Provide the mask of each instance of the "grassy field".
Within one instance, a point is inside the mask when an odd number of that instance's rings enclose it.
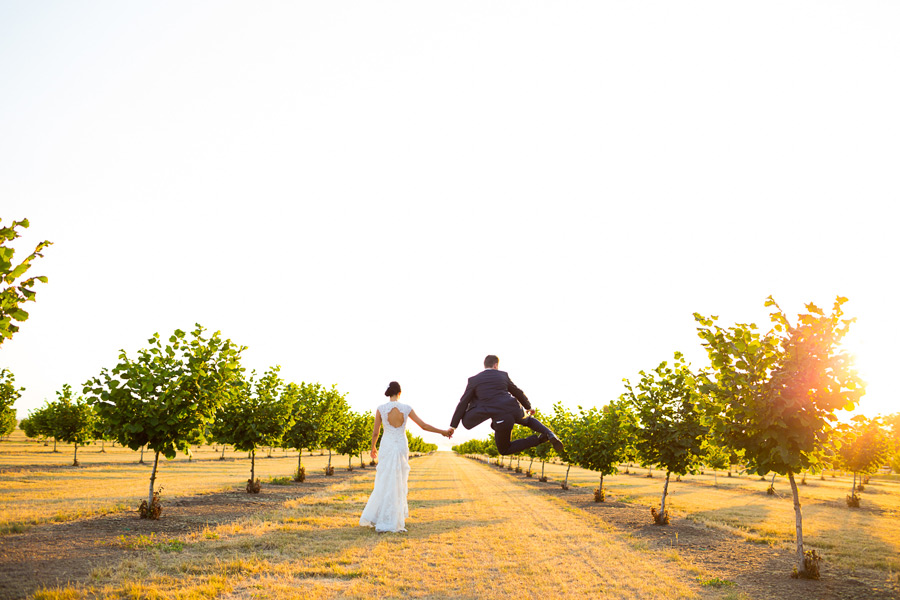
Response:
[[[871,569],[893,577],[900,569],[900,482],[889,476],[874,476],[862,493],[862,509],[848,509],[845,500],[852,485],[852,476],[831,477],[827,472],[824,480],[808,474],[806,485],[798,485],[803,514],[804,540],[808,547],[816,549],[835,565],[848,569]],[[795,539],[795,523],[790,484],[785,477],[775,477],[775,496],[765,494],[772,477],[761,480],[759,476],[741,476],[707,472],[703,475],[685,475],[680,482],[670,481],[667,508],[672,513],[714,526],[727,528],[747,537],[749,541],[783,547],[792,547]],[[605,478],[604,485],[612,499],[659,507],[665,474],[657,469],[649,479],[647,469],[630,467],[631,475],[621,474]],[[588,495],[599,484],[599,474],[574,467],[569,472],[569,486],[581,486]],[[565,478],[566,466],[548,463],[544,473],[557,484]],[[522,458],[521,465],[526,470],[529,459]],[[540,472],[540,463],[536,461],[534,469]]]
[[[42,523],[63,521],[124,510],[135,510],[148,493],[153,457],[151,453],[144,453],[145,464],[138,464],[139,453],[126,448],[106,446],[106,452],[101,453],[99,445],[88,446],[78,451],[80,467],[72,467],[72,446],[59,444],[55,454],[50,446],[25,441],[22,432],[17,430],[10,441],[0,442],[0,469],[4,482],[0,489],[0,534],[23,531],[30,526]],[[250,461],[246,452],[225,451],[225,460],[219,460],[221,453],[210,447],[200,447],[191,460],[182,455],[170,461],[161,457],[157,475],[157,487],[162,486],[162,498],[167,499],[242,487],[250,477]],[[298,453],[276,449],[268,459],[266,451],[257,452],[256,475],[263,483],[273,478],[290,477],[297,467]],[[316,453],[309,457],[304,452],[303,463],[307,471],[324,470],[328,457]],[[348,456],[335,456],[331,458],[336,469],[347,469]],[[354,465],[359,465],[359,458],[354,458]]]
[[[374,469],[358,470],[339,479],[321,478],[318,487],[297,488],[297,498],[264,513],[249,512],[237,520],[163,539],[122,535],[121,546],[138,554],[91,570],[87,584],[39,591],[34,598],[317,598],[346,597],[505,598],[509,597],[694,598],[748,600],[748,593],[704,584],[718,581],[717,574],[651,548],[636,538],[615,529],[596,512],[582,510],[540,489],[558,489],[567,467],[553,463],[544,467],[550,481],[537,487],[518,484],[524,476],[444,453],[415,459],[410,477],[410,533],[377,535],[356,525],[372,484]],[[71,447],[58,446],[62,453],[16,436],[0,444],[0,531],[8,535],[39,525],[134,509],[146,493],[151,465],[137,465],[138,454],[128,449],[92,446],[79,451],[80,467],[71,467]],[[852,481],[847,477],[811,477],[800,487],[806,545],[819,551],[830,565],[877,580],[895,580],[900,566],[900,482],[889,477],[873,478],[862,494],[863,508],[850,510],[844,501]],[[793,548],[794,524],[789,484],[776,477],[774,497],[766,494],[768,478],[706,474],[670,482],[669,509],[675,514],[743,537],[751,547]],[[226,452],[224,461],[216,449],[203,447],[189,460],[184,456],[160,463],[159,480],[165,500],[242,488],[249,476],[247,453]],[[664,474],[632,467],[630,473],[605,478],[610,500],[648,507],[658,505]],[[257,475],[264,483],[290,476],[297,464],[297,453],[278,450],[257,455]],[[569,486],[590,496],[599,479],[597,473],[571,468]],[[323,472],[328,456],[303,456],[307,473]],[[348,457],[334,457],[335,469],[345,470]]]
[[[599,520],[552,497],[520,485],[502,473],[446,452],[415,459],[410,478],[410,517],[406,534],[381,534],[358,526],[358,519],[372,486],[374,471],[367,470],[292,501],[279,510],[218,527],[165,544],[149,540],[140,556],[94,570],[87,584],[39,591],[33,597],[39,600],[91,598],[267,598],[271,599],[384,598],[593,598],[618,599],[743,598],[734,592],[701,586],[696,571],[635,547]]]

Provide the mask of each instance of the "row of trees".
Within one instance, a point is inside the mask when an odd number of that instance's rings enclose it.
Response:
[[[264,446],[299,450],[296,480],[303,481],[302,449],[326,449],[330,453],[326,474],[333,474],[332,453],[362,456],[369,446],[374,419],[370,413],[355,414],[336,387],[327,388],[317,383],[287,383],[276,365],[257,377],[256,371],[246,374],[239,361],[243,349],[217,332],[209,336],[199,324],[190,334],[178,329],[164,342],[157,333],[148,340],[149,346],[131,356],[122,350],[117,365],[88,380],[79,396],[66,384],[56,400],[29,414],[20,425],[29,437],[47,437],[76,445],[75,462],[77,466],[77,447],[98,439],[113,440],[134,450],[146,448],[154,454],[146,505],[151,515],[159,500],[155,493],[160,454],[171,459],[179,452],[191,455],[191,447],[206,443],[228,445],[250,454],[251,465],[247,491],[258,492],[260,488],[255,472],[256,450]]]
[[[704,467],[721,468],[740,463],[756,474],[776,473],[787,477],[791,486],[796,519],[797,576],[818,577],[818,556],[804,551],[799,491],[794,475],[836,467],[863,474],[875,470],[900,451],[900,423],[894,418],[870,420],[858,416],[849,424],[840,424],[836,412],[855,408],[865,389],[840,343],[854,319],[845,319],[842,307],[847,300],[838,296],[829,314],[812,304],[792,323],[770,296],[765,305],[770,308],[771,330],[762,334],[754,324],[736,324],[725,329],[717,324],[717,317],[695,314],[699,336],[710,361],[702,370],[693,371],[680,352],[650,371],[641,371],[637,383],[626,380],[623,395],[601,408],[578,409],[573,414],[558,403],[545,419],[565,444],[562,461],[600,472],[602,497],[602,477],[617,472],[617,464],[636,461],[648,467],[657,466],[666,472],[659,509],[651,511],[658,524],[668,523],[666,500],[670,476],[697,472]],[[455,447],[458,452],[468,453],[488,450],[489,440],[468,442]],[[543,461],[552,450],[547,443],[530,450]],[[847,504],[858,505],[856,480]]]

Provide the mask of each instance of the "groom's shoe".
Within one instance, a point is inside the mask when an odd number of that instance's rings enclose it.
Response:
[[[557,453],[562,453],[564,449],[564,446],[561,440],[553,434],[549,435],[551,445],[553,446]]]
[[[553,447],[558,453],[562,453],[564,449],[564,446],[560,439],[553,434],[548,435],[548,434],[543,433],[539,435],[539,441],[544,442],[549,441]]]

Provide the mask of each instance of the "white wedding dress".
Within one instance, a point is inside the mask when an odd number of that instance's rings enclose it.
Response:
[[[406,427],[411,406],[396,401],[390,401],[378,407],[384,431],[380,442],[374,487],[359,522],[361,526],[374,526],[377,532],[405,532],[405,520],[409,515],[407,499],[409,467]],[[396,408],[403,415],[403,422],[397,427],[391,425],[388,418],[391,411]]]

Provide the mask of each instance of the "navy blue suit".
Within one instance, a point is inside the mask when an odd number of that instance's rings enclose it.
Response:
[[[525,394],[511,380],[506,372],[489,368],[469,378],[466,389],[459,402],[451,421],[451,427],[457,428],[460,422],[469,430],[489,419],[493,420],[491,426],[494,430],[497,447],[501,454],[514,454],[541,443],[539,436],[534,435],[524,439],[509,441],[514,424],[520,424],[540,433],[552,435],[552,432],[537,420],[525,414],[524,410],[531,410],[531,404]]]

